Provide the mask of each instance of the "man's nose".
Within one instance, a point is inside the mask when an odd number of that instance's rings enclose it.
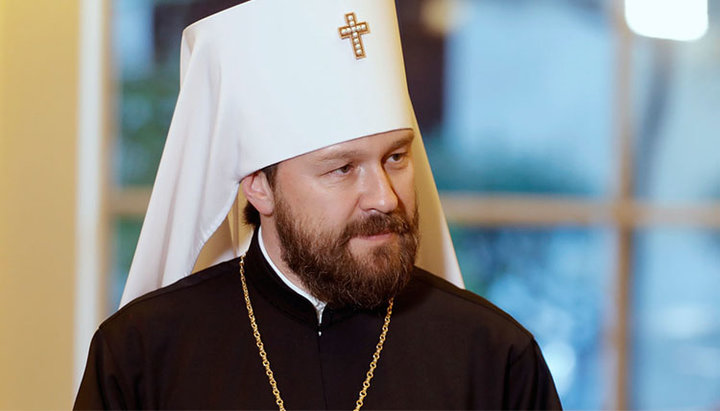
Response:
[[[368,172],[359,206],[365,211],[378,211],[384,213],[389,213],[395,210],[398,206],[398,198],[395,192],[391,181],[387,173],[381,166]]]

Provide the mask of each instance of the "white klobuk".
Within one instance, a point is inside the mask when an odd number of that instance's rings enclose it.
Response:
[[[370,135],[405,128],[414,129],[413,155],[415,162],[421,241],[417,265],[461,286],[462,281],[453,247],[408,93],[394,0],[252,0],[205,18],[185,28],[182,39],[180,91],[148,208],[122,300],[121,306],[143,294],[172,283],[190,274],[202,252],[205,265],[240,255],[247,249],[251,230],[243,224],[241,217],[245,201],[238,189],[242,178],[269,165],[331,145]]]

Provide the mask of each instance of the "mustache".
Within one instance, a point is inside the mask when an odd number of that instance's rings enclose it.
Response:
[[[353,237],[362,236],[370,236],[388,233],[394,233],[400,235],[404,235],[413,232],[413,224],[403,212],[397,210],[390,214],[373,214],[361,220],[354,221],[348,224],[340,237],[340,243],[345,244],[350,241]]]

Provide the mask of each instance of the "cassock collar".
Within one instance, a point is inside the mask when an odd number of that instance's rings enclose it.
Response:
[[[375,316],[382,317],[385,313],[387,307],[385,304],[373,310],[360,310],[354,307],[348,307],[336,309],[326,306],[322,315],[322,325],[319,327],[316,309],[309,300],[295,292],[282,281],[263,255],[259,245],[258,231],[256,229],[245,257],[245,275],[251,287],[250,298],[256,298],[252,295],[254,291],[262,298],[287,315],[317,330],[325,329],[336,323],[361,312],[366,312]]]
[[[321,322],[322,314],[326,304],[325,302],[319,300],[290,281],[280,270],[272,260],[267,251],[264,245],[264,242],[262,226],[257,228],[258,234],[258,241],[259,247],[265,259],[280,279],[290,288],[298,294],[305,298],[313,305],[316,310],[319,324]]]

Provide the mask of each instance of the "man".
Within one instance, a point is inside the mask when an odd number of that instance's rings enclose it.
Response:
[[[212,16],[189,27],[184,34],[181,91],[120,311],[102,324],[94,337],[75,408],[316,409],[537,409],[561,407],[551,377],[532,335],[494,305],[415,266],[414,262],[451,277],[457,266],[405,85],[394,4],[389,0],[254,0]],[[235,258],[174,282],[190,271],[202,247],[229,212],[240,185],[246,202],[245,217],[254,228],[248,249]],[[241,248],[240,226],[232,224],[235,249]]]

